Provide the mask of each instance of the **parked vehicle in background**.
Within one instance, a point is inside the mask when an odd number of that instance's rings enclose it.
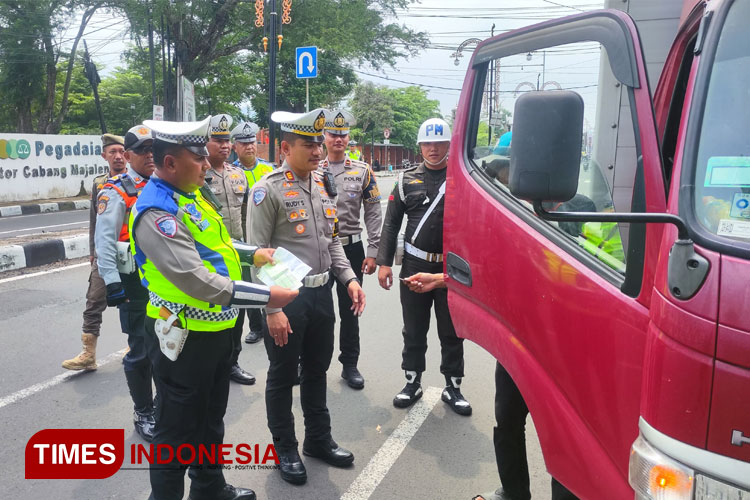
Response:
[[[485,41],[474,51],[455,118],[446,192],[444,242],[451,314],[458,333],[490,351],[512,376],[531,410],[549,472],[582,499],[640,499],[750,499],[750,298],[750,40],[745,27],[750,16],[750,2],[743,0],[686,1],[682,7],[681,23],[652,98],[637,24],[625,13],[612,10],[593,11],[516,30]],[[516,100],[510,157],[494,155],[486,146],[487,115],[481,110],[490,67],[527,70],[540,90]],[[544,67],[537,68],[527,61],[544,52]],[[583,107],[578,122],[570,111],[578,98]]]

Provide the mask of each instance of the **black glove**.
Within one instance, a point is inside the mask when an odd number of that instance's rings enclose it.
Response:
[[[107,294],[107,305],[110,307],[114,307],[119,305],[127,301],[127,297],[124,289],[121,282],[111,283],[106,286]]]

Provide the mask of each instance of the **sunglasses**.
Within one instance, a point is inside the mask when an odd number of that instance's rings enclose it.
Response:
[[[142,155],[154,152],[153,151],[153,145],[142,145],[140,146],[131,150],[134,154]]]

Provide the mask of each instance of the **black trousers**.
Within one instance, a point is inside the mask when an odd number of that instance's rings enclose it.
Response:
[[[326,442],[331,439],[330,417],[326,401],[327,382],[326,378],[333,352],[335,318],[331,288],[327,286],[315,288],[302,288],[298,297],[283,309],[290,323],[292,331],[285,346],[278,347],[269,334],[263,338],[270,363],[268,371],[265,395],[268,424],[276,449],[287,450],[295,449],[298,444],[295,434],[292,410],[292,390],[297,374],[298,364],[302,367],[300,386],[300,396],[304,419],[306,440]]]
[[[497,425],[494,429],[493,439],[495,450],[497,466],[503,489],[508,497],[512,500],[527,500],[531,498],[528,466],[526,450],[525,429],[526,418],[529,412],[525,402],[515,383],[501,364],[497,362],[495,377],[496,392],[495,397],[495,416]],[[552,500],[578,500],[575,496],[553,477],[551,483]]]
[[[446,289],[438,289],[425,293],[411,292],[406,285],[400,282],[400,295],[404,325],[402,332],[404,343],[402,354],[402,370],[423,372],[425,368],[425,354],[427,350],[427,333],[429,329],[431,308],[434,304],[437,327],[441,348],[441,361],[440,370],[444,375],[454,377],[464,377],[463,339],[457,337],[448,308]],[[405,278],[419,272],[442,273],[442,264],[435,264],[404,256],[400,277]]]
[[[336,289],[338,298],[340,325],[339,342],[340,350],[340,354],[338,358],[342,365],[357,365],[360,352],[360,342],[358,316],[355,315],[351,309],[352,303],[346,287],[336,279]],[[362,265],[365,258],[365,253],[362,241],[361,241],[344,246],[343,248],[352,268],[361,283],[363,280]]]
[[[146,330],[148,334],[148,352],[153,366],[154,378],[160,399],[156,409],[156,423],[152,445],[167,444],[175,451],[181,444],[189,444],[197,451],[200,443],[210,449],[211,444],[217,446],[224,441],[224,419],[229,391],[230,358],[232,350],[232,329],[215,332],[190,331],[182,351],[177,360],[173,362],[161,353],[154,329],[155,319],[146,317]],[[152,497],[156,500],[175,500],[183,498],[185,468],[175,458],[169,464],[151,464],[150,471]],[[188,467],[188,474],[191,479],[190,494],[196,499],[213,499],[226,483],[222,470],[205,465],[200,465],[196,462]]]
[[[122,331],[128,335],[129,352],[124,356],[122,361],[125,371],[133,371],[146,368],[150,371],[150,362],[147,355],[146,342],[147,334],[145,329],[146,309],[148,301],[148,292],[141,284],[138,273],[120,274],[121,282],[129,301],[119,305],[118,309]]]
[[[231,336],[232,334],[233,346],[231,356],[231,364],[232,366],[238,362],[239,355],[242,350],[242,333],[246,313],[246,309],[239,309],[239,312],[235,326],[232,330]]]

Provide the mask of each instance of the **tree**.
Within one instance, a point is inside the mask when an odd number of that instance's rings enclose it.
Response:
[[[387,87],[375,85],[371,82],[365,82],[356,86],[350,103],[351,109],[357,120],[357,127],[352,130],[352,138],[366,142],[366,134],[372,137],[375,132],[381,132],[385,128],[393,126],[395,100]]]
[[[85,0],[36,0],[32,2],[0,2],[0,56],[0,93],[4,98],[0,115],[5,124],[21,132],[57,133],[69,108],[69,93],[77,47],[85,29],[94,13],[102,6],[103,1]],[[65,29],[77,13],[81,13],[81,20],[76,33],[71,39],[65,40]],[[58,101],[57,84],[60,71],[65,75],[62,84],[63,90]],[[72,46],[66,51],[67,41],[73,41]],[[62,61],[68,61],[64,66],[59,66]]]
[[[436,117],[441,117],[438,100],[427,99],[427,91],[419,87],[410,86],[408,87],[388,89],[395,101],[394,109],[394,122],[390,140],[394,143],[402,144],[408,149],[417,151],[417,136],[420,125],[429,118]]]

